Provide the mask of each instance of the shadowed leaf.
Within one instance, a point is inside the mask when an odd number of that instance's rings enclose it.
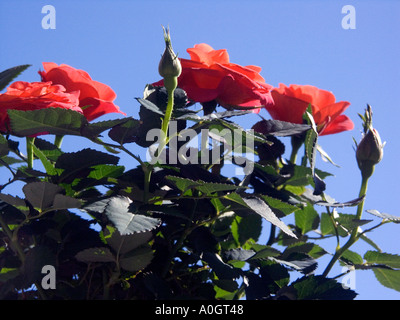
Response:
[[[4,89],[10,82],[20,74],[29,67],[32,65],[27,64],[26,65],[22,65],[10,68],[0,73],[0,91]]]

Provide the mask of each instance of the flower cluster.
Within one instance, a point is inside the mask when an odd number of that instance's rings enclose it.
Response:
[[[277,89],[266,83],[264,79],[260,74],[261,68],[253,65],[241,66],[230,62],[227,50],[215,50],[207,44],[203,43],[187,49],[192,59],[180,59],[182,67],[182,72],[178,80],[178,86],[187,92],[188,98],[195,102],[204,103],[213,101],[228,109],[254,108],[254,112],[259,112],[261,108],[265,108],[273,119],[300,124],[303,122],[303,115],[310,104],[319,135],[327,135],[353,129],[354,124],[347,116],[342,114],[351,103],[344,101],[336,102],[335,97],[331,92],[309,85],[293,85],[287,86],[281,83]],[[152,85],[159,86],[164,84],[162,80]]]

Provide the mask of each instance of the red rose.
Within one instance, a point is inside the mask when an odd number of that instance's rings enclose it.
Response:
[[[351,103],[344,101],[336,102],[335,96],[331,92],[317,88],[318,87],[307,85],[291,85],[288,87],[281,83],[278,88],[274,88],[271,92],[275,105],[266,108],[273,119],[278,120],[295,123],[303,123],[303,114],[311,103],[312,113],[320,135],[325,135],[337,133],[348,130],[352,130],[354,126],[353,122],[345,115],[342,114]]]
[[[108,86],[102,83],[92,80],[88,73],[82,70],[79,70],[64,64],[58,65],[54,63],[43,63],[45,71],[39,71],[43,81],[51,81],[55,84],[59,84],[64,86],[68,92],[79,91],[79,105],[82,109],[84,114],[88,121],[91,121],[105,114],[112,113],[114,112],[124,114],[113,102],[115,100],[116,96],[115,92]]]
[[[186,50],[191,55],[191,60],[184,59],[180,59],[182,67],[182,72],[178,80],[178,86],[186,91],[189,99],[193,101],[202,103],[214,100],[222,106],[226,108],[244,107],[256,107],[271,106],[273,102],[270,91],[272,86],[268,85],[260,74],[261,68],[256,66],[242,66],[229,62],[229,55],[225,49],[219,50],[215,50],[210,46],[206,44],[199,44]],[[162,85],[162,80],[153,85]]]
[[[0,132],[8,132],[9,122],[7,111],[11,109],[28,111],[33,110],[49,108],[57,108],[70,109],[82,113],[82,109],[78,106],[79,102],[79,92],[73,92],[67,93],[62,85],[54,85],[50,82],[38,82],[28,83],[30,82],[17,81],[10,85],[5,93],[0,94]]]

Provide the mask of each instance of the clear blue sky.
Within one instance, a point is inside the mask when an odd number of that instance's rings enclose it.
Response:
[[[365,208],[400,216],[397,206],[399,153],[400,143],[397,132],[400,113],[397,96],[400,91],[400,43],[399,39],[400,21],[400,2],[395,0],[373,1],[269,1],[265,0],[251,1],[225,0],[179,1],[127,0],[114,1],[0,0],[0,29],[1,35],[0,70],[17,65],[29,63],[33,65],[17,79],[28,81],[39,81],[38,71],[43,61],[69,64],[74,67],[86,70],[94,79],[110,85],[118,95],[116,102],[127,115],[138,117],[138,104],[133,98],[141,97],[145,84],[159,80],[157,66],[164,48],[161,25],[170,25],[174,50],[183,58],[189,58],[186,49],[204,41],[217,49],[227,48],[232,62],[244,65],[254,64],[262,67],[262,75],[270,85],[287,84],[309,84],[332,91],[338,100],[347,100],[352,104],[345,113],[356,123],[353,131],[320,138],[319,143],[342,168],[336,168],[318,159],[317,166],[336,175],[327,179],[327,193],[339,201],[346,201],[357,197],[361,178],[355,161],[352,138],[361,139],[361,125],[357,113],[363,113],[368,102],[374,109],[374,125],[386,143],[384,157],[371,180]],[[356,289],[362,299],[400,299],[400,293],[380,286],[371,271],[356,271]],[[388,224],[369,235],[386,252],[399,254],[400,225]],[[342,29],[342,6],[352,4],[356,10],[356,30]],[[42,7],[49,4],[56,8],[56,30],[42,29]],[[66,150],[75,150],[78,142],[85,146],[85,141],[67,140],[63,143]],[[243,119],[241,124],[249,129],[258,118],[249,116]],[[372,248],[360,243],[360,253]],[[375,217],[365,213],[364,218],[380,221]],[[339,268],[332,271],[331,276],[341,272]],[[268,118],[268,112],[262,112],[263,117]],[[346,213],[355,213],[351,208]]]

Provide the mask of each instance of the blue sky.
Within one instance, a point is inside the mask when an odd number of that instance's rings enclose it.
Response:
[[[353,136],[358,142],[361,137],[361,125],[357,113],[363,113],[367,103],[373,107],[375,125],[386,144],[383,158],[370,182],[365,208],[400,216],[397,206],[398,178],[397,168],[400,146],[397,131],[400,114],[397,96],[400,91],[400,43],[398,33],[400,29],[400,2],[395,0],[371,1],[340,1],[336,0],[316,1],[273,1],[263,0],[247,1],[229,0],[181,1],[127,0],[113,1],[1,0],[0,5],[0,30],[1,34],[0,69],[28,63],[33,65],[17,79],[38,82],[42,62],[65,63],[88,72],[94,79],[110,85],[117,92],[116,104],[130,116],[138,117],[138,104],[133,98],[140,97],[146,84],[159,80],[158,63],[164,48],[161,25],[170,25],[174,50],[183,58],[189,58],[186,49],[204,41],[216,49],[227,49],[232,62],[244,65],[254,64],[263,68],[261,74],[270,85],[287,84],[310,84],[333,92],[338,100],[346,100],[352,103],[346,112],[355,124],[354,131],[321,137],[319,143],[341,167],[337,168],[318,159],[317,167],[335,174],[327,180],[327,193],[339,201],[346,201],[358,197],[360,178],[353,149]],[[356,276],[356,289],[362,299],[400,299],[400,293],[380,286],[371,271],[357,271]],[[369,235],[386,252],[399,254],[400,225],[388,224]],[[56,8],[56,30],[42,29],[42,7],[49,4]],[[356,11],[356,29],[346,30],[342,28],[342,6],[352,4]],[[76,150],[78,143],[87,146],[86,141],[66,139],[63,146],[66,151]],[[258,119],[255,115],[241,119],[241,125],[250,128]],[[362,253],[372,248],[361,243],[353,247]],[[365,212],[364,218],[379,220]],[[331,276],[341,273],[339,268],[332,271]],[[264,111],[260,114],[268,119],[268,113]],[[103,118],[117,118],[118,114]],[[349,208],[347,213],[355,213]]]

